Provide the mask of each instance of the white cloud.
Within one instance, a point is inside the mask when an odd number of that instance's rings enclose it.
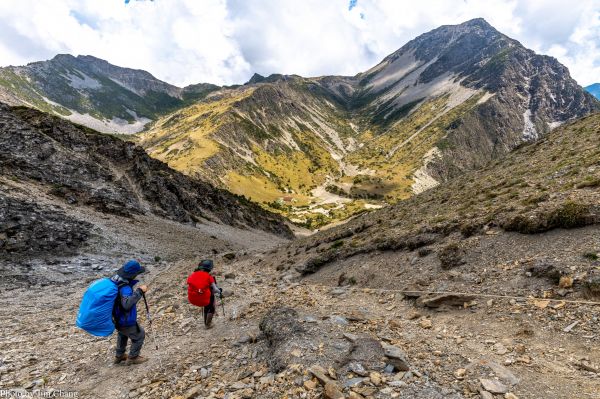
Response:
[[[584,0],[573,3],[560,0],[423,0],[411,3],[394,0],[361,0],[349,11],[349,0],[201,0],[176,0],[130,1],[129,5],[122,0],[4,0],[0,2],[0,65],[21,64],[51,57],[58,53],[91,54],[119,65],[148,70],[159,78],[180,85],[202,82],[225,84],[245,82],[252,73],[294,73],[306,76],[329,74],[354,74],[370,67],[414,37],[443,24],[453,24],[477,17],[484,17],[498,29],[536,51],[555,56],[568,67],[575,78],[583,85],[600,81],[600,0]]]

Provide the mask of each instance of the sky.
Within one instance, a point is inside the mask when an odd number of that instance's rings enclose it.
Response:
[[[499,30],[539,53],[553,56],[568,67],[573,77],[583,86],[600,81],[600,0],[421,0],[417,1],[399,0],[0,0],[0,65],[19,65],[52,58],[55,54],[93,55],[117,65],[147,70],[160,79],[179,86],[196,83],[234,84],[246,82],[254,72],[266,75],[273,73],[296,74],[304,76],[337,75],[353,75],[369,68],[416,36],[444,24],[456,24],[481,16]]]

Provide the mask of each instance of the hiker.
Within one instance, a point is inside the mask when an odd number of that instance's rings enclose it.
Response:
[[[188,290],[188,301],[192,304],[203,308],[204,322],[207,329],[211,327],[212,319],[216,313],[215,298],[215,293],[218,293],[222,299],[222,289],[217,286],[215,277],[210,274],[213,269],[214,265],[212,260],[202,260],[198,265],[193,273],[187,278]]]
[[[118,364],[124,361],[128,364],[138,364],[146,362],[148,359],[140,355],[141,350],[145,339],[145,330],[137,323],[137,311],[136,306],[138,302],[148,290],[147,285],[141,285],[134,290],[134,286],[139,282],[135,278],[140,274],[145,272],[145,268],[136,260],[130,260],[121,267],[111,279],[118,287],[118,293],[113,310],[113,320],[118,333],[116,349],[116,354],[114,363]],[[131,341],[129,356],[125,353],[127,344],[129,338]]]

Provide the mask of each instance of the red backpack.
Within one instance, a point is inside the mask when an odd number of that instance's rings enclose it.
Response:
[[[216,282],[215,278],[206,271],[196,271],[189,276],[187,280],[188,288],[188,299],[191,304],[201,307],[208,306],[210,302],[211,294],[211,284]]]

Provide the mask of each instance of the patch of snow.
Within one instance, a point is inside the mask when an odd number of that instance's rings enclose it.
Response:
[[[383,205],[381,205],[365,203],[364,206],[365,209],[379,209],[383,208]]]
[[[531,110],[529,108],[523,113],[524,125],[522,136],[524,140],[529,141],[536,140],[539,136],[534,124],[531,118],[532,114]]]

